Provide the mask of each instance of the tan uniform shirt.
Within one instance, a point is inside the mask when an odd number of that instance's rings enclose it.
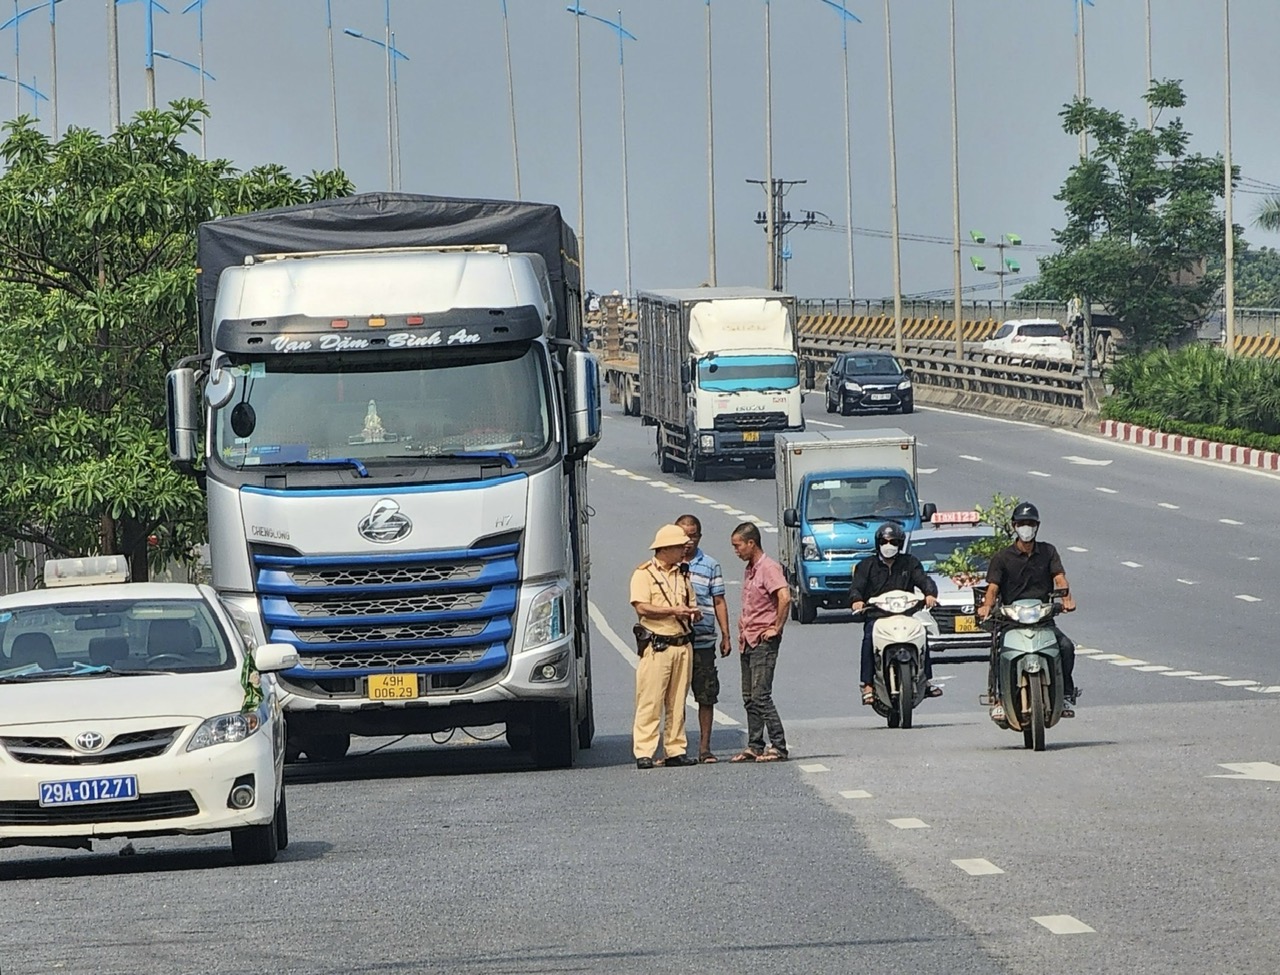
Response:
[[[696,599],[687,576],[680,573],[678,564],[666,568],[654,558],[635,568],[630,583],[630,600],[632,604],[646,603],[661,607],[674,606],[696,607]],[[653,617],[641,616],[640,621],[654,633],[670,637],[679,636],[690,632],[689,621],[673,617]]]

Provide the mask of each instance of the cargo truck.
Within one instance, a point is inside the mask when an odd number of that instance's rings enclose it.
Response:
[[[895,521],[909,534],[931,518],[937,506],[918,502],[916,438],[899,429],[887,428],[836,434],[812,433],[779,435],[776,444],[776,494],[779,530],[779,558],[792,590],[792,617],[802,623],[813,623],[819,608],[848,608],[853,567],[863,558],[874,553],[874,533],[884,522]]]
[[[774,438],[779,433],[804,431],[795,298],[766,289],[744,288],[707,288],[641,293],[637,296],[640,404],[642,423],[656,427],[658,465],[664,473],[683,471],[695,481],[704,481],[711,470],[732,465],[755,471],[771,470],[774,463]]]
[[[295,647],[299,664],[280,674],[291,754],[324,760],[345,755],[352,735],[428,733],[469,726],[505,725],[507,741],[542,767],[566,767],[594,736],[587,603],[589,577],[585,457],[600,437],[599,376],[595,358],[583,350],[576,241],[556,206],[377,193],[214,220],[198,229],[199,353],[169,373],[169,453],[177,466],[200,477],[207,494],[212,583],[249,639]]]

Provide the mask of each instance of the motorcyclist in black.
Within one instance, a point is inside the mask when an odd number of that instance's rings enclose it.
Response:
[[[1014,508],[1011,519],[1016,538],[1014,543],[993,556],[988,566],[986,595],[977,612],[980,619],[986,619],[993,609],[998,596],[1005,604],[1021,598],[1047,601],[1053,590],[1066,590],[1061,606],[1065,612],[1075,611],[1076,606],[1059,554],[1053,545],[1036,539],[1041,519],[1035,504],[1023,501]],[[1077,693],[1073,679],[1075,644],[1055,624],[1054,628],[1061,656],[1064,686],[1063,717],[1074,717]],[[989,689],[994,705],[991,709],[992,720],[998,723],[1005,721],[1004,708],[996,699],[995,668],[997,649],[993,640],[989,673]]]
[[[869,598],[894,590],[911,591],[917,589],[924,595],[926,607],[933,607],[937,601],[937,588],[918,558],[905,551],[906,533],[900,524],[888,522],[878,528],[875,535],[876,553],[861,560],[855,567],[851,588],[852,609],[855,613],[862,612]],[[874,703],[874,657],[872,637],[874,623],[878,614],[875,607],[869,607],[866,616],[861,650],[860,679],[863,705]],[[925,675],[928,682],[927,697],[942,696],[942,689],[932,683],[932,665],[926,644],[925,653]]]

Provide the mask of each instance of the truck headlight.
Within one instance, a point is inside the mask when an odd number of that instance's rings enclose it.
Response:
[[[243,741],[257,732],[266,724],[268,716],[267,704],[265,702],[254,711],[229,713],[207,719],[197,729],[187,747],[187,751],[193,751],[214,745]]]
[[[711,434],[702,434],[699,438],[699,443],[700,449],[704,452],[714,452],[715,448],[715,437]]]
[[[899,391],[903,391],[908,390],[912,388],[912,384],[911,380],[903,380],[898,384],[897,388]]]
[[[542,646],[560,639],[565,635],[565,600],[566,590],[561,586],[557,585],[544,590],[535,597],[530,605],[529,616],[525,631],[524,649],[529,650]]]
[[[859,384],[852,382],[846,382],[844,385],[845,391],[853,393],[862,393],[862,388]]]
[[[803,561],[816,561],[822,558],[813,536],[805,536],[801,538],[802,554]]]

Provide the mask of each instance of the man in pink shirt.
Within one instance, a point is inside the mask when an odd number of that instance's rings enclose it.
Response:
[[[781,565],[763,551],[758,526],[746,521],[734,530],[730,540],[735,552],[747,565],[743,583],[741,612],[738,625],[743,698],[748,720],[748,746],[731,760],[735,762],[787,760],[788,756],[784,730],[772,698],[772,685],[783,628],[789,616],[790,592]],[[770,744],[765,746],[766,729]]]

